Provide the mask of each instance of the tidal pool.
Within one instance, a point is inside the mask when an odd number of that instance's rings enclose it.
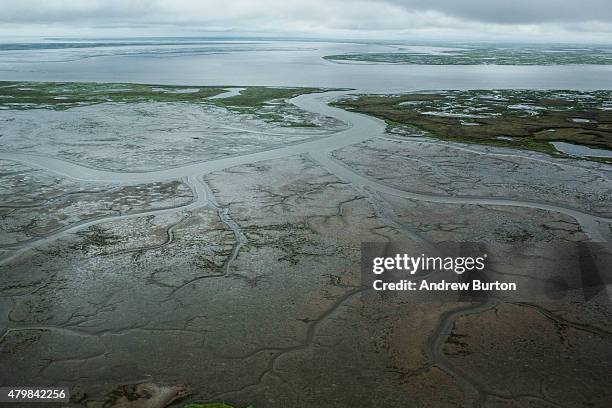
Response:
[[[612,158],[612,152],[611,150],[592,148],[585,146],[577,145],[565,142],[554,141],[556,142],[550,142],[557,150],[563,153],[574,156],[585,157],[599,157]]]

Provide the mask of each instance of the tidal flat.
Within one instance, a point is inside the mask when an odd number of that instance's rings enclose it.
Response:
[[[408,400],[417,407],[608,406],[612,332],[612,310],[605,290],[587,302],[573,292],[566,301],[523,303],[500,299],[472,302],[433,303],[412,294],[375,294],[361,281],[361,242],[415,240],[433,244],[446,241],[522,243],[525,258],[534,243],[612,241],[612,165],[525,147],[522,138],[543,147],[550,139],[539,137],[529,123],[546,120],[577,142],[607,147],[609,92],[447,92],[361,96],[359,92],[339,89],[226,86],[7,82],[0,84],[0,343],[0,383],[58,384],[71,387],[71,407],[179,407],[223,401],[236,407],[405,407]],[[451,103],[476,118],[430,115],[424,112],[447,112]],[[475,136],[487,143],[472,144],[466,129],[481,129]],[[513,142],[496,140],[495,126],[501,127]],[[404,116],[385,122],[378,110]],[[509,265],[499,273],[506,278],[517,272]],[[464,126],[460,120],[483,121],[480,126]],[[519,276],[522,285],[531,284],[531,276]],[[414,119],[430,132],[408,125]],[[510,104],[520,106],[506,119]],[[534,107],[546,106],[549,117]],[[561,385],[589,383],[586,388]]]

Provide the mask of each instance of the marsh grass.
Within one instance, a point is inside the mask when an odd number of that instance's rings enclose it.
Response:
[[[512,47],[489,47],[463,48],[450,51],[445,51],[435,54],[415,52],[371,53],[343,54],[323,56],[324,60],[343,62],[361,62],[395,64],[436,65],[486,65],[490,64],[501,65],[556,65],[587,64],[608,65],[612,64],[612,54],[607,50],[598,48],[580,49],[561,47],[538,48]]]
[[[372,115],[385,120],[389,128],[399,134],[403,130],[416,129],[434,137],[445,140],[533,150],[559,156],[564,156],[551,145],[549,141],[560,141],[612,150],[612,111],[606,108],[612,96],[612,91],[581,92],[571,91],[543,91],[503,90],[498,91],[451,91],[435,93],[418,93],[388,96],[378,95],[363,95],[357,98],[339,101],[333,105],[346,109]],[[467,126],[463,122],[467,120],[473,125]],[[500,136],[510,140],[501,140]]]
[[[232,97],[217,99],[210,98],[225,92],[225,87],[211,87],[156,85],[120,83],[82,83],[60,82],[0,82],[0,109],[11,109],[18,110],[41,109],[63,110],[75,107],[106,103],[140,103],[147,102],[170,103],[190,103],[221,107],[237,113],[252,115],[265,121],[292,127],[318,127],[318,125],[304,118],[286,119],[292,116],[289,111],[297,108],[289,106],[288,99],[304,94],[324,91],[318,88],[250,87],[246,87],[240,94]]]

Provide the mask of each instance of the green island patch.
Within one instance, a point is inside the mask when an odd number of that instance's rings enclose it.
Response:
[[[187,86],[115,83],[42,82],[14,82],[0,81],[0,109],[12,109],[16,110],[41,109],[63,110],[81,106],[87,106],[104,103],[143,103],[147,102],[166,103],[189,103],[220,107],[239,113],[251,115],[262,120],[290,127],[319,127],[320,125],[312,120],[311,114],[303,111],[288,102],[289,99],[303,94],[326,91],[320,88],[246,87],[237,95],[224,98],[209,98],[225,93],[227,87],[217,86]]]
[[[208,98],[225,92],[223,88],[217,87],[200,87],[110,83],[105,83],[15,82],[0,82],[0,108],[7,109],[30,109],[37,108],[56,109],[60,110],[74,107],[105,103],[163,102],[189,102],[193,103],[202,102]]]
[[[276,100],[285,99],[289,99],[300,95],[309,93],[322,92],[323,90],[319,88],[301,88],[267,87],[247,87],[238,94],[239,95],[221,99],[216,99],[215,103],[225,106],[242,107],[257,107]]]
[[[341,108],[374,116],[386,121],[389,131],[396,134],[425,135],[445,140],[532,150],[565,157],[550,142],[559,141],[601,149],[612,149],[612,91],[585,91],[481,90],[466,91],[449,91],[427,92],[393,95],[363,95],[338,101],[333,104]],[[609,163],[611,159],[586,156],[585,159]]]
[[[326,60],[334,62],[361,62],[391,64],[440,65],[568,65],[576,64],[599,65],[612,65],[612,53],[609,49],[599,48],[552,47],[548,48],[536,47],[531,48],[520,47],[476,47],[474,48],[458,48],[454,50],[443,50],[436,53],[414,52],[407,52],[399,48],[398,52],[382,53],[364,53],[329,55],[322,57]]]

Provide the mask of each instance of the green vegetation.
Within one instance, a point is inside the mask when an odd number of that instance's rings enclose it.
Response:
[[[222,107],[239,113],[252,115],[265,121],[278,123],[283,126],[300,127],[318,127],[319,125],[313,122],[309,114],[288,103],[287,99],[303,94],[323,91],[317,88],[247,87],[238,95],[228,98],[212,99],[208,98],[225,92],[224,87],[207,87],[109,83],[55,83],[33,82],[0,82],[0,109],[24,110],[29,109],[50,109],[59,110],[102,103],[125,103],[148,102],[175,103],[191,103]]]
[[[549,141],[563,141],[597,148],[612,149],[612,128],[611,91],[580,92],[576,91],[542,91],[508,90],[488,91],[478,90],[474,91],[452,91],[429,93],[418,93],[388,96],[382,95],[363,95],[355,99],[347,99],[334,104],[342,108],[373,115],[386,121],[390,131],[397,133],[418,130],[437,138],[454,141],[520,148],[560,155]],[[609,161],[601,158],[597,161]]]
[[[558,65],[581,64],[592,64],[607,65],[612,64],[612,52],[606,49],[592,48],[569,48],[563,47],[541,48],[513,48],[480,47],[476,48],[464,48],[451,51],[445,51],[434,54],[415,52],[375,53],[330,55],[322,58],[331,61],[351,61],[396,64],[448,65],[481,65],[486,64],[509,65]]]
[[[261,87],[247,87],[238,95],[226,98],[216,99],[212,100],[215,104],[240,113],[254,116],[269,122],[273,122],[288,127],[318,127],[319,125],[313,122],[309,114],[286,102],[289,99],[304,94],[317,92],[321,92],[323,89],[313,88],[283,88]]]
[[[321,92],[323,90],[316,88],[283,88],[261,87],[247,87],[237,95],[232,97],[212,100],[217,104],[222,106],[239,107],[249,107],[256,108],[272,102],[284,99],[289,99],[304,94],[317,92]]]
[[[225,92],[222,88],[216,87],[159,86],[155,85],[130,84],[72,83],[9,82],[0,82],[0,108],[9,109],[29,109],[36,108],[59,109],[67,109],[72,107],[102,103],[161,102],[189,102],[193,103],[204,102],[210,97]]]

